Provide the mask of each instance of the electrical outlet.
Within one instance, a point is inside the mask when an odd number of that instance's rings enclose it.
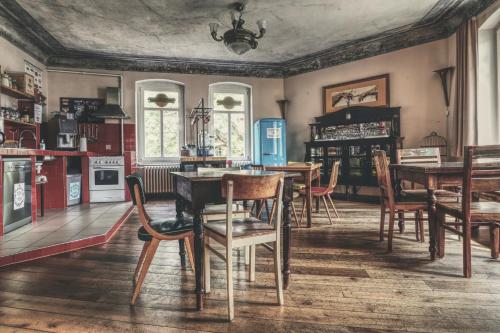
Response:
[[[109,144],[108,143],[105,147],[106,150],[111,150],[111,145]]]

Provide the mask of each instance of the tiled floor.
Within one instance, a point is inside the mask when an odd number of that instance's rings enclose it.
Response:
[[[64,209],[56,209],[46,210],[44,217],[37,217],[37,224],[29,224],[7,234],[0,238],[0,258],[15,255],[40,249],[60,244],[69,243],[80,240],[97,236],[106,235],[122,218],[131,208],[131,202],[125,202],[123,203],[89,204],[78,205]]]

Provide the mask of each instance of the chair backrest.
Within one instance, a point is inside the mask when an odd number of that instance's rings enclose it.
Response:
[[[466,146],[464,149],[464,170],[462,196],[462,208],[466,220],[470,222],[470,206],[472,199],[472,193],[500,191],[500,145],[489,145],[487,146]]]
[[[144,205],[146,201],[144,190],[143,179],[142,175],[139,173],[134,173],[125,177],[133,202],[137,207],[139,215],[139,220],[146,230],[146,231],[152,235],[154,235],[157,233],[150,227],[149,223],[151,219],[145,210]]]
[[[340,161],[335,161],[332,165],[332,167],[329,181],[328,188],[328,192],[333,191],[337,184],[338,177],[339,173]]]
[[[280,237],[281,222],[282,216],[282,201],[284,182],[284,173],[277,173],[275,174],[254,176],[252,175],[245,175],[227,174],[222,177],[221,192],[222,197],[226,199],[226,225],[227,243],[232,242],[232,238],[233,202],[240,200],[248,200],[273,199],[273,210],[276,209],[277,213],[275,216],[274,227],[277,239]]]
[[[126,177],[126,181],[132,198],[133,204],[137,206],[138,204],[137,199],[139,199],[141,205],[144,205],[146,203],[146,199],[144,189],[144,183],[142,175],[139,173],[134,173]],[[136,195],[136,188],[138,192],[138,198]],[[137,185],[137,188],[134,186]]]
[[[385,204],[389,208],[394,205],[394,190],[392,186],[392,182],[390,174],[389,165],[385,151],[378,150],[374,152],[374,158],[377,176],[380,192],[381,198]]]
[[[227,198],[227,182],[232,181],[234,187],[233,194],[233,200],[254,200],[269,199],[275,197],[276,185],[281,178],[283,178],[283,173],[272,173],[274,174],[262,175],[229,174],[223,175],[222,180],[221,192],[222,198]]]
[[[397,157],[396,159],[398,164],[416,164],[441,163],[441,157],[439,148],[434,147],[432,148],[421,148],[399,149],[397,151]]]

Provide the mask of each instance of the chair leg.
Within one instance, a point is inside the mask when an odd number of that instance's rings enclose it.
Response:
[[[415,214],[415,229],[416,241],[419,242],[420,242],[420,230],[419,215],[418,211],[415,211],[414,216]]]
[[[462,223],[463,241],[463,269],[464,277],[469,278],[471,277],[471,232],[472,232],[470,224],[466,223],[465,218]]]
[[[327,195],[327,197],[329,201],[330,202],[333,209],[335,215],[337,219],[338,217],[339,219],[339,215],[337,210],[330,195]]]
[[[292,213],[297,227],[301,227],[300,226],[297,213],[295,204],[294,203],[292,199],[291,203]]]
[[[230,247],[226,247],[226,264],[227,282],[227,286],[228,308],[228,318],[230,322],[234,319],[234,306],[233,283],[233,276],[232,267],[233,263],[232,252],[232,248]]]
[[[495,224],[492,224],[488,227],[490,227],[490,238],[491,256],[492,258],[497,259],[499,256],[499,238],[500,234],[499,229]]]
[[[258,209],[256,213],[256,218],[259,218],[259,220],[261,216],[265,205],[264,202],[267,202],[264,200],[260,200],[259,202],[261,203],[257,206],[258,208]]]
[[[304,195],[302,205],[303,205],[300,217],[299,224],[300,225],[301,225],[306,208],[306,198]]]
[[[326,210],[328,218],[329,218],[330,225],[333,225],[333,222],[331,216],[326,200],[325,196],[322,196],[321,198]]]
[[[194,252],[194,236],[190,237],[188,237],[184,238],[185,248],[186,246],[186,251],[188,255],[188,259],[190,263],[191,268],[193,271],[194,272],[195,271]]]
[[[203,277],[204,275],[204,281],[205,293],[210,293],[211,288],[210,287],[211,274],[210,261],[210,251],[207,246],[209,245],[209,237],[205,236],[204,239],[205,248],[204,251],[204,272]]]
[[[273,249],[274,257],[274,258],[275,280],[277,292],[277,298],[279,306],[284,304],[283,287],[282,277],[281,260],[281,255],[280,246],[278,242],[274,242],[273,245],[274,251]]]
[[[382,201],[381,206],[381,211],[379,231],[379,237],[380,241],[384,241],[384,227],[385,221],[386,209],[384,204]]]
[[[272,217],[271,215],[271,211],[269,209],[268,201],[267,199],[263,199],[264,204],[266,211],[268,221],[270,221]]]
[[[399,229],[399,233],[403,233],[405,229],[405,221],[404,212],[400,212],[402,211],[398,212],[398,221],[399,219],[398,225]]]
[[[388,241],[388,251],[391,252],[392,252],[392,245],[394,229],[395,219],[395,212],[391,210],[390,212],[389,221]]]
[[[145,255],[144,262],[140,271],[137,282],[134,289],[133,295],[131,301],[131,305],[134,305],[140,292],[141,288],[150,265],[152,261],[158,247],[160,240],[153,238],[150,245],[148,247],[147,251]]]
[[[249,265],[250,263],[250,248],[247,244],[244,248],[245,264],[245,265]]]
[[[256,246],[254,245],[250,245],[249,247],[250,251],[249,255],[250,259],[249,268],[249,280],[250,282],[254,282],[255,280],[255,254]]]
[[[141,268],[143,264],[144,258],[147,252],[147,250],[151,242],[152,241],[145,241],[136,267],[134,274],[133,279],[134,286],[135,285],[137,278],[138,273],[139,275],[140,268]]]
[[[437,212],[436,213],[436,220],[437,226],[436,224],[437,232],[437,255],[439,258],[443,258],[445,254],[445,230],[444,225],[446,221],[446,214],[443,212],[439,211]]]
[[[420,242],[424,243],[425,241],[425,228],[424,219],[424,215],[422,210],[419,211],[419,215],[420,233]]]

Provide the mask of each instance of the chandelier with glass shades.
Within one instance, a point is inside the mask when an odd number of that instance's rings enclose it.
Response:
[[[235,3],[235,9],[232,13],[232,29],[227,30],[222,36],[218,37],[217,32],[219,27],[219,23],[210,23],[209,26],[211,35],[215,41],[223,41],[227,48],[236,54],[241,55],[247,52],[251,49],[256,49],[258,45],[257,39],[259,39],[263,37],[266,31],[266,20],[258,20],[257,23],[259,30],[258,34],[244,28],[243,27],[245,22],[242,18],[242,13],[245,7],[243,3]]]

